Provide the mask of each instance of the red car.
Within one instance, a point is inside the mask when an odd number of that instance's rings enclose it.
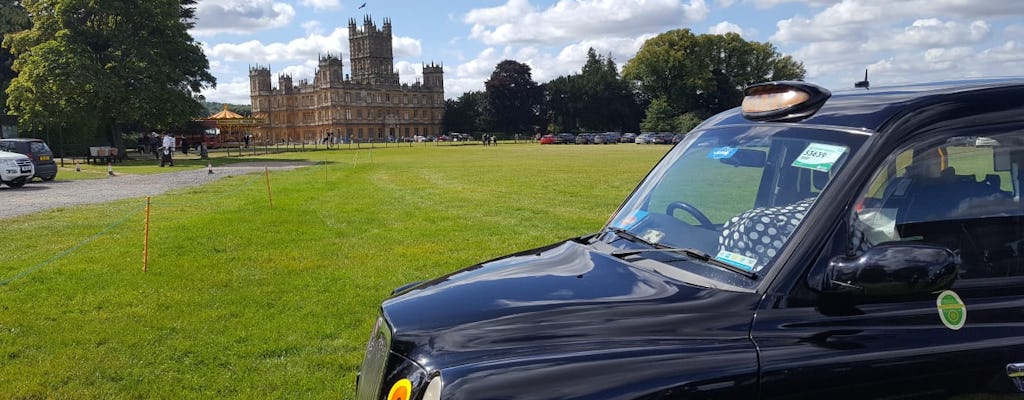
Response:
[[[555,143],[555,139],[554,135],[545,135],[541,137],[540,142],[540,144],[553,144]]]

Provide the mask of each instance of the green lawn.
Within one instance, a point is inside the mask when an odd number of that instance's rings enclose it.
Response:
[[[379,304],[392,288],[452,271],[491,258],[597,230],[668,147],[651,145],[501,145],[493,147],[420,145],[400,148],[296,152],[237,158],[216,155],[215,166],[244,159],[310,159],[317,166],[270,174],[272,208],[263,174],[227,177],[205,186],[165,194],[152,199],[148,272],[143,273],[144,199],[59,209],[0,221],[2,263],[0,267],[0,398],[352,398],[356,371]],[[118,174],[164,172],[148,160],[113,165]],[[106,175],[106,166],[89,166],[81,173],[66,165],[57,180]],[[181,164],[205,169],[205,160],[181,160]]]

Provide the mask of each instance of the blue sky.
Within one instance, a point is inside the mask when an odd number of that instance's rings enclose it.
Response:
[[[697,34],[737,32],[747,40],[773,43],[779,51],[804,63],[808,80],[836,90],[851,87],[869,68],[872,85],[991,76],[1024,75],[1024,1],[970,0],[553,0],[451,1],[346,0],[199,0],[193,36],[203,45],[218,87],[204,91],[207,100],[249,105],[248,67],[257,64],[271,67],[275,84],[277,73],[290,73],[296,81],[313,78],[318,54],[341,54],[348,74],[348,20],[353,17],[359,25],[368,14],[379,27],[385,17],[392,19],[395,66],[403,83],[418,82],[423,62],[444,64],[446,98],[455,98],[469,90],[480,90],[498,62],[509,58],[529,65],[537,83],[579,72],[589,47],[613,58],[620,68],[633,57],[646,39],[673,29],[688,28]]]

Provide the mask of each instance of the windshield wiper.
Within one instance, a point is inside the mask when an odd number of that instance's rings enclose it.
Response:
[[[621,250],[612,252],[609,254],[621,259],[629,256],[647,252],[666,252],[680,254],[716,267],[733,272],[752,279],[757,279],[758,275],[755,272],[724,262],[713,257],[709,254],[698,249],[688,248],[655,247],[653,248]]]

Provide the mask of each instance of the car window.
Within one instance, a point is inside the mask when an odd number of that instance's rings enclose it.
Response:
[[[46,153],[50,152],[50,150],[45,142],[30,142],[30,152],[35,153]]]
[[[920,242],[940,245],[955,251],[962,259],[960,277],[966,279],[1024,275],[1024,206],[1021,195],[1022,178],[1021,171],[1024,161],[1024,143],[1020,131],[986,136],[960,136],[908,148],[896,153],[876,172],[875,177],[856,205],[854,234],[851,246],[855,251],[861,251],[879,243],[894,241]]]

